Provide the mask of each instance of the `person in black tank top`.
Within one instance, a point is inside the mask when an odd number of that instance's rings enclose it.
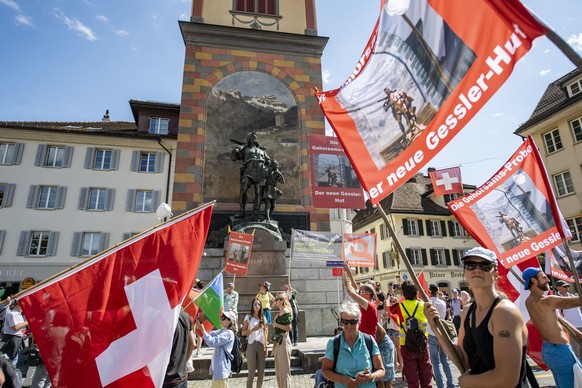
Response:
[[[504,387],[527,387],[526,376],[526,365],[527,329],[519,309],[511,302],[500,297],[495,288],[498,275],[496,254],[492,251],[479,247],[470,250],[463,256],[464,276],[474,294],[474,302],[464,309],[461,315],[461,325],[458,337],[458,344],[453,346],[463,363],[463,368],[469,372],[461,375],[458,382],[461,387],[497,388]],[[425,306],[425,314],[440,341],[444,338],[434,323],[434,318],[438,317],[438,312],[428,302]]]

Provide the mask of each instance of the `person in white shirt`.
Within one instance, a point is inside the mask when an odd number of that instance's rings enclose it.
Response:
[[[567,309],[562,309],[561,312],[564,318],[575,327],[582,331],[582,314],[580,306],[575,308]],[[556,286],[559,296],[569,297],[574,295],[569,292],[569,283],[563,280],[556,281]],[[572,339],[570,342],[570,344],[574,353],[578,358],[579,360],[582,359],[581,348],[579,344],[576,340]]]
[[[444,388],[445,386],[441,370],[441,365],[446,377],[446,388],[454,388],[455,385],[450,365],[449,360],[444,350],[439,343],[435,334],[430,325],[427,325],[429,351],[429,355],[433,366],[433,372],[437,387],[440,388]],[[437,310],[440,318],[444,319],[446,315],[446,311],[447,307],[444,301],[437,297],[438,287],[434,284],[430,284],[429,286],[430,296],[430,301]]]
[[[17,301],[13,300],[10,305],[7,312],[6,312],[4,324],[2,332],[2,340],[4,344],[0,350],[9,358],[14,366],[17,364],[20,351],[23,349],[23,340],[24,334],[22,331],[28,324],[22,314],[22,310]]]
[[[224,311],[232,311],[236,314],[238,314],[238,306],[239,296],[238,292],[234,291],[234,286],[235,286],[233,282],[228,284],[228,288],[225,290],[223,299],[224,303]]]

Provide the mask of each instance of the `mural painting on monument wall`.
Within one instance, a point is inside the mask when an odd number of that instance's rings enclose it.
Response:
[[[235,203],[239,202],[240,165],[230,160],[230,152],[234,145],[230,139],[246,143],[247,135],[253,131],[257,132],[259,144],[265,148],[270,158],[277,160],[281,171],[285,177],[285,184],[280,187],[284,194],[276,203],[281,204],[301,204],[300,155],[300,145],[297,103],[287,86],[272,76],[257,71],[244,71],[228,75],[214,86],[209,96],[207,106],[207,120],[205,132],[204,198],[215,199],[220,202]],[[250,197],[248,203],[252,203],[252,194],[248,193]]]

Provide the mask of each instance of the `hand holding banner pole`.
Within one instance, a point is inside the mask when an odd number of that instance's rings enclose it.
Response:
[[[430,302],[426,293],[422,287],[402,246],[385,212],[381,205],[378,205],[378,208],[391,237],[393,240],[401,258],[407,269],[421,297],[424,302]],[[448,335],[442,333],[447,333],[442,323],[439,319],[435,319],[434,322],[438,330],[435,330],[435,334],[437,334],[437,338],[451,360],[461,373],[464,373],[466,369],[459,354],[458,354],[454,344],[452,342]]]

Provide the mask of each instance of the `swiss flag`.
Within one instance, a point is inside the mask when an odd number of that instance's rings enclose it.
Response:
[[[461,172],[460,167],[454,167],[452,168],[443,169],[439,170],[429,171],[429,175],[431,180],[434,192],[435,197],[441,196],[447,194],[452,194],[456,193],[463,194],[463,187],[461,177]]]
[[[213,202],[186,213],[120,244],[24,293],[18,298],[38,346],[54,387],[161,387],[169,359],[173,336],[182,302],[190,290],[199,266],[208,232],[213,206]]]

